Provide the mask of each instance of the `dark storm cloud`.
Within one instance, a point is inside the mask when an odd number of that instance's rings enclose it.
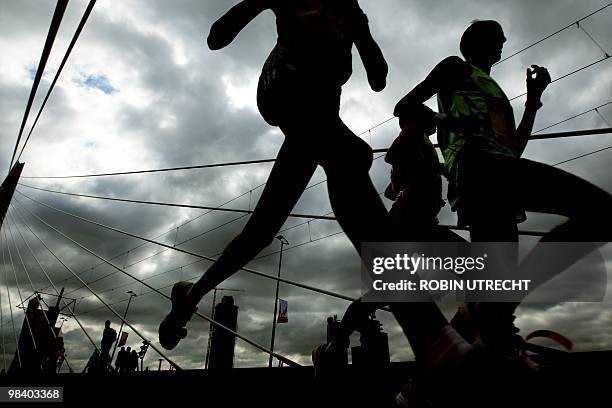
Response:
[[[264,122],[254,108],[254,88],[260,69],[275,40],[273,13],[268,12],[254,20],[227,49],[210,53],[205,41],[211,23],[230,7],[226,1],[171,1],[101,2],[97,4],[23,157],[27,162],[24,175],[71,174],[164,167],[274,157],[283,136]],[[396,101],[428,73],[441,58],[458,54],[458,38],[472,19],[498,19],[508,36],[504,56],[601,7],[601,2],[543,1],[361,1],[390,66],[389,85],[381,94],[370,93],[357,52],[354,56],[354,76],[344,90],[342,116],[356,133],[388,118]],[[126,198],[217,206],[243,193],[229,208],[253,208],[262,188],[247,192],[266,180],[270,164],[147,175],[79,180],[21,180],[28,184],[66,191]],[[0,167],[6,169],[31,84],[29,70],[37,64],[52,9],[10,0],[2,5],[0,48],[9,58],[2,60],[0,82]],[[351,296],[359,296],[359,261],[344,234],[295,247],[341,230],[335,222],[314,221],[283,233],[291,243],[283,259],[283,277]],[[26,215],[33,229],[74,270],[122,314],[130,289],[139,294],[130,307],[128,318],[148,337],[156,341],[158,323],[169,303],[108,265],[90,268],[100,262]],[[70,212],[147,237],[155,237],[204,211],[108,202],[57,196],[20,187],[25,194]],[[533,63],[546,65],[554,78],[601,58],[601,53],[580,30],[573,28],[494,68],[493,75],[511,97],[524,91],[524,69]],[[325,317],[343,312],[346,302],[281,283],[280,297],[289,300],[289,324],[278,326],[276,350],[308,364],[311,348],[325,339]],[[526,306],[519,310],[522,331],[549,327],[570,336],[581,349],[600,349],[612,346],[608,312],[605,304]],[[547,90],[535,129],[537,129],[608,101],[612,88],[609,60],[555,84]],[[39,216],[104,257],[122,255],[113,261],[120,268],[163,250],[150,244],[124,254],[142,242],[71,219],[16,195],[18,199]],[[240,308],[238,330],[263,345],[269,344],[275,282],[240,272],[222,285],[246,291],[231,292]],[[179,242],[209,230],[214,230],[183,245],[185,249],[214,256],[240,231],[246,220],[235,214],[214,212],[180,228],[175,241]],[[139,278],[153,277],[145,282],[169,294],[171,282],[200,275],[210,264],[205,261],[180,269],[195,258],[166,251],[125,269]],[[526,156],[549,164],[610,145],[609,135],[531,143]],[[73,278],[62,283],[70,297],[79,298],[77,314],[96,342],[100,340],[104,319],[111,319],[115,328],[121,322]],[[203,366],[209,324],[195,317],[189,325],[190,336],[167,355],[186,368]],[[71,2],[38,96],[43,95],[86,2]],[[612,184],[604,153],[562,166],[611,192]],[[70,362],[78,369],[83,366],[93,349],[76,323],[71,321],[63,325]],[[306,191],[294,211],[315,214],[331,212],[325,184]],[[378,313],[390,338],[392,357],[398,360],[412,357],[404,336],[389,315]],[[610,52],[610,10],[588,19],[583,25]],[[57,282],[70,276],[22,226],[23,232],[39,259]],[[238,340],[236,359],[237,366],[266,365],[267,356]],[[362,136],[376,147],[387,147],[398,132],[395,120]],[[606,124],[593,112],[549,131],[602,127]],[[19,246],[36,288],[49,284],[21,242]],[[370,172],[379,191],[387,185],[389,167],[379,158]],[[115,92],[84,88],[73,81],[89,77],[105,78]],[[559,222],[559,218],[531,215],[524,229],[547,229]],[[275,275],[278,253],[251,262],[250,267]],[[10,325],[6,324],[9,311],[3,284],[2,306],[7,353],[14,350]],[[158,356],[150,348],[144,364],[156,368]],[[455,216],[445,207],[440,221],[454,224]],[[210,313],[211,295],[200,304],[200,312]],[[158,239],[174,245],[175,235],[171,232]],[[130,330],[130,345],[137,348],[141,340]],[[514,104],[517,119],[522,113],[522,98]],[[279,249],[277,241],[261,254],[272,254]],[[612,105],[600,110],[612,122]],[[319,168],[311,183],[326,178]],[[303,222],[295,218],[286,223],[285,228]],[[19,296],[11,284],[12,305]],[[24,318],[15,310],[16,325]],[[445,314],[452,315],[452,307],[445,305]]]

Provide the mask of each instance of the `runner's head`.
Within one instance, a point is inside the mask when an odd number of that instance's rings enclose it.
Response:
[[[489,67],[500,60],[503,46],[506,40],[501,26],[498,22],[491,20],[476,20],[466,30],[461,37],[460,46],[461,53],[469,63],[483,64]]]
[[[413,131],[422,133],[426,133],[429,135],[435,133],[435,127],[432,121],[427,119],[434,113],[431,110],[423,105],[419,105],[410,110],[406,110],[399,118],[399,124],[401,129],[407,131]]]

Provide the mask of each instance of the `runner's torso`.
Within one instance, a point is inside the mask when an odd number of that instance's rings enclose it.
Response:
[[[445,204],[442,200],[442,190],[441,169],[437,154],[427,134],[419,130],[413,130],[405,129],[393,143],[385,157],[385,161],[392,165],[391,176],[391,182],[385,192],[385,197],[395,201],[391,214],[397,226],[402,225],[411,225],[416,228],[417,224],[431,226],[438,224],[437,215],[440,209]]]
[[[513,157],[519,157],[519,145],[516,135],[515,123],[512,108],[507,97],[499,85],[488,75],[477,67],[470,65],[471,73],[465,78],[456,82],[451,88],[441,90],[438,95],[439,111],[457,118],[471,120],[477,127],[469,134],[442,129],[438,129],[438,137],[445,160],[445,167],[449,177],[449,200],[454,210],[458,207],[461,191],[461,166],[461,156],[465,154],[465,149],[469,149],[472,153],[477,152],[484,154],[502,155]]]
[[[277,31],[278,35],[276,51],[281,53],[285,62],[291,64],[298,72],[308,75],[318,76],[322,79],[327,79],[339,84],[344,84],[349,78],[352,72],[352,63],[351,50],[354,39],[353,31],[355,16],[364,16],[355,0],[271,0],[271,8],[276,15]]]

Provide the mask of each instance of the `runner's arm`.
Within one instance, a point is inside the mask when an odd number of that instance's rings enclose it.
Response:
[[[244,0],[233,7],[213,24],[207,39],[208,46],[212,50],[217,50],[223,48],[231,43],[241,30],[251,21],[270,6],[270,0]]]
[[[378,92],[382,91],[386,86],[386,79],[388,72],[388,65],[380,48],[372,36],[369,27],[369,23],[367,17],[355,0],[351,5],[352,20],[355,36],[354,42],[366,70],[368,81],[373,91]]]
[[[516,130],[517,137],[520,142],[520,153],[522,154],[527,144],[532,131],[536,115],[538,109],[542,107],[541,96],[551,80],[550,76],[546,68],[532,65],[532,69],[527,68],[527,100],[525,104],[525,110],[521,121]]]
[[[397,103],[393,112],[394,116],[399,117],[401,122],[403,116],[414,116],[414,112],[419,112],[422,116],[423,121],[429,125],[434,123],[435,112],[422,104],[443,89],[451,87],[468,74],[468,68],[465,62],[458,57],[448,57],[442,61],[432,70],[428,76]]]

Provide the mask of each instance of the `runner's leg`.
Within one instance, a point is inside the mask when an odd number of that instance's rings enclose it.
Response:
[[[517,162],[517,175],[522,184],[516,188],[520,195],[519,199],[526,210],[537,212],[561,215],[570,219],[554,228],[544,236],[521,264],[519,271],[520,276],[525,275],[527,270],[538,270],[537,276],[524,276],[523,278],[532,280],[533,289],[560,273],[580,259],[606,243],[612,241],[612,217],[608,214],[612,204],[612,195],[590,183],[576,176],[557,168],[526,159],[521,159]],[[553,255],[549,252],[554,249],[546,245],[547,242],[585,243],[572,246],[571,251],[555,251]],[[547,267],[538,268],[539,263]]]
[[[481,189],[474,194],[478,199],[471,202],[478,216],[471,219],[471,233],[473,241],[499,242],[512,240],[514,226],[510,217],[514,214],[503,205],[507,200],[517,203],[519,207],[529,211],[561,215],[570,218],[544,236],[519,267],[516,279],[531,279],[530,291],[534,289],[559,273],[604,243],[611,241],[611,222],[608,212],[612,205],[612,197],[606,192],[579,177],[550,166],[525,159],[515,159],[503,157],[496,157],[494,162],[488,161],[489,168],[485,171],[480,170],[480,174],[490,174],[500,177],[497,181],[506,190],[496,190],[499,194],[492,194],[486,189],[494,184],[495,180],[475,186]],[[483,314],[511,316],[520,302],[508,302],[506,303],[482,303],[478,305],[484,310]],[[572,246],[572,251],[559,252],[546,245],[545,242],[584,242],[589,244]],[[538,270],[537,274],[526,275],[528,271]],[[462,318],[453,318],[453,323],[462,322]],[[469,339],[462,327],[456,327]],[[510,198],[503,194],[514,194]]]
[[[219,258],[195,284],[191,295],[197,302],[207,293],[220,283],[232,275],[254,258],[258,253],[271,243],[300,197],[317,166],[316,161],[307,154],[299,142],[291,137],[287,137],[280,150],[265,187],[253,213],[242,231],[225,249]]]
[[[387,210],[381,200],[368,174],[372,161],[372,155],[370,147],[350,131],[338,117],[329,128],[336,129],[337,135],[330,144],[321,163],[327,174],[329,195],[331,204],[338,221],[357,251],[361,254],[361,243],[366,242],[386,242],[395,241],[396,235]],[[392,313],[402,328],[414,350],[421,355],[431,342],[438,338],[442,330],[448,323],[433,300],[429,302],[414,302],[394,303],[390,305]],[[365,305],[368,309],[372,306]]]

